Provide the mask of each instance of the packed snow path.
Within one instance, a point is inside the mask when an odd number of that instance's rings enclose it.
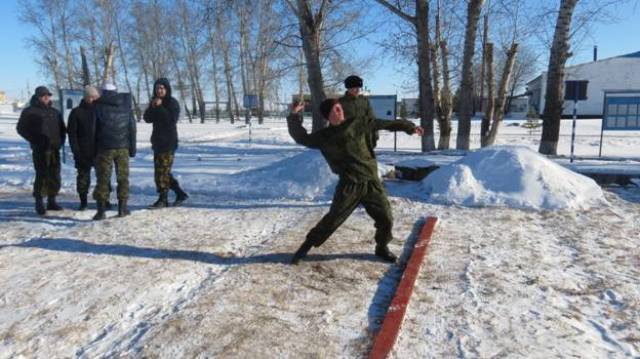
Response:
[[[29,188],[31,179],[29,151],[8,126],[0,126],[0,330],[0,357],[96,357],[107,356],[192,357],[365,357],[401,270],[373,257],[373,222],[359,209],[322,248],[312,250],[309,259],[297,267],[285,264],[308,230],[327,211],[332,181],[321,172],[298,179],[312,182],[316,188],[306,192],[303,186],[288,199],[279,188],[245,188],[250,172],[289,158],[294,162],[302,150],[291,144],[282,123],[273,123],[255,130],[252,144],[247,141],[244,127],[210,125],[211,136],[195,125],[183,129],[184,139],[176,172],[192,196],[185,207],[151,211],[144,208],[154,200],[150,152],[143,148],[133,165],[132,216],[91,222],[93,212],[67,211],[36,217]],[[608,190],[605,194],[608,204],[585,211],[527,211],[504,208],[467,208],[426,203],[420,183],[387,182],[395,218],[393,251],[406,255],[425,215],[436,215],[440,219],[393,357],[463,357],[518,356],[638,357],[640,351],[640,191],[636,188]],[[66,208],[76,207],[72,166],[63,169],[66,180],[61,201]],[[146,144],[149,129],[141,125],[140,144]],[[383,136],[381,146],[388,148],[392,137]],[[286,171],[269,180],[285,181]]]

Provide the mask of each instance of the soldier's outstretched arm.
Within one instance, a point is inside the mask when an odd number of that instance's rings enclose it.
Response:
[[[377,130],[385,130],[395,132],[401,131],[406,133],[410,135],[415,134],[422,136],[424,132],[423,127],[417,126],[413,123],[407,120],[383,120],[375,119],[375,126]]]
[[[287,122],[289,133],[295,142],[304,146],[317,149],[322,145],[323,141],[322,133],[318,132],[309,134],[305,128],[302,125],[303,120],[302,115],[302,111],[304,107],[304,104],[293,104],[291,112],[287,118]]]

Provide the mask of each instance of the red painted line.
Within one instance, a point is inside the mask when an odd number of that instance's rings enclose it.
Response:
[[[418,239],[401,279],[393,299],[388,309],[380,330],[374,339],[373,346],[368,358],[371,359],[382,359],[387,358],[393,347],[397,339],[412,292],[431,239],[437,221],[437,217],[428,217],[425,224],[422,228]]]

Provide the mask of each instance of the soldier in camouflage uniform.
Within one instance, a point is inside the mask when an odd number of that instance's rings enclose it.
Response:
[[[367,118],[371,121],[375,120],[375,116],[367,98],[361,94],[363,83],[363,79],[355,75],[352,75],[347,77],[344,81],[346,92],[339,100],[344,112],[345,118],[360,117]],[[375,148],[379,135],[377,130],[372,132],[370,137],[367,140],[371,148]]]
[[[96,152],[95,163],[97,182],[93,196],[97,203],[98,210],[93,220],[100,220],[105,218],[106,205],[110,191],[109,184],[114,163],[117,182],[118,216],[123,217],[129,214],[127,203],[129,196],[129,157],[134,157],[136,153],[136,125],[131,107],[131,99],[129,94],[117,94],[115,86],[109,84],[104,84],[101,98],[96,103],[95,109],[96,123]]]
[[[179,118],[180,108],[178,101],[171,96],[171,87],[167,78],[159,78],[154,85],[154,96],[144,114],[143,119],[148,123],[152,123],[153,127],[151,138],[151,142],[154,153],[154,177],[159,198],[150,208],[164,208],[168,206],[168,193],[169,189],[173,190],[176,195],[173,205],[177,206],[184,202],[188,197],[187,193],[183,191],[178,182],[173,176],[171,172],[176,150],[178,145],[177,122]]]
[[[23,110],[17,123],[17,132],[30,143],[35,173],[35,178],[33,186],[33,195],[35,199],[35,210],[40,215],[44,215],[47,210],[63,210],[56,202],[55,198],[59,192],[61,186],[60,165],[60,149],[64,143],[66,135],[66,131],[62,116],[59,111],[52,107],[50,90],[43,86],[37,87],[28,107]],[[47,196],[47,205],[46,210],[43,201],[43,196]]]
[[[423,135],[423,129],[406,120],[387,121],[377,120],[366,116],[346,117],[340,102],[334,99],[327,99],[321,105],[320,112],[328,119],[330,126],[309,135],[302,125],[302,111],[305,104],[297,104],[292,107],[292,112],[287,119],[289,133],[296,142],[310,148],[319,149],[333,172],[340,176],[329,212],[321,220],[307,235],[304,242],[292,258],[292,263],[297,264],[301,258],[305,257],[312,246],[318,247],[323,244],[361,203],[367,212],[374,220],[376,229],[375,238],[376,244],[375,255],[386,261],[394,262],[398,259],[388,248],[388,244],[392,239],[392,214],[386,192],[378,175],[377,164],[371,137],[374,132],[383,129],[391,131],[403,131],[409,134]]]

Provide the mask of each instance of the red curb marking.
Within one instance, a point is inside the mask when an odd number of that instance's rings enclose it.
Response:
[[[411,295],[413,291],[414,285],[424,258],[434,229],[437,222],[437,217],[428,217],[421,231],[412,253],[399,284],[393,299],[388,309],[380,330],[374,339],[373,346],[368,358],[371,359],[382,359],[387,358],[397,339]]]

